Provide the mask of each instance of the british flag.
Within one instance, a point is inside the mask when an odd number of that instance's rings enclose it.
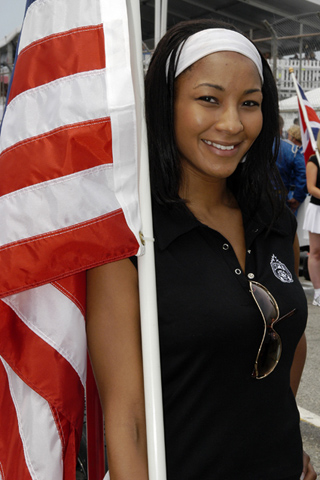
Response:
[[[123,0],[28,0],[13,75],[0,137],[0,257],[1,261],[0,302],[0,479],[33,480],[74,479],[77,452],[81,435],[86,375],[85,294],[85,270],[94,266],[141,253],[139,233],[141,229],[137,188],[137,150],[135,108],[131,69],[126,4]]]
[[[297,84],[298,88],[300,92],[307,116],[313,135],[314,139],[311,139],[307,126],[306,120],[303,113],[303,109],[300,102],[299,98],[298,96],[299,116],[303,149],[306,164],[311,155],[315,155],[315,151],[313,147],[313,143],[316,142],[319,130],[320,130],[320,121],[315,111],[308,100],[303,90],[299,84]]]

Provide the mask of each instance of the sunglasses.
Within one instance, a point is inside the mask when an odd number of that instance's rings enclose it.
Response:
[[[297,310],[294,309],[279,319],[279,308],[277,302],[267,288],[257,282],[249,281],[250,291],[259,309],[264,321],[264,334],[256,358],[252,375],[255,379],[261,379],[267,376],[274,370],[278,363],[282,352],[282,344],[280,336],[274,329],[274,325],[281,320],[290,316]]]

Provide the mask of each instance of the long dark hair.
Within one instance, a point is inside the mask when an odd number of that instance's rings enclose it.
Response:
[[[151,184],[152,195],[158,203],[165,205],[175,205],[183,203],[179,196],[179,189],[181,178],[181,167],[174,134],[174,111],[175,73],[177,61],[181,46],[190,36],[199,31],[211,28],[226,28],[237,31],[234,27],[211,19],[181,22],[169,30],[159,43],[152,57],[145,81],[146,107],[146,116],[148,136]],[[263,98],[262,106],[263,122],[262,130],[247,154],[246,162],[239,165],[233,174],[228,180],[228,186],[234,194],[242,211],[249,215],[254,213],[262,197],[268,197],[273,208],[273,220],[278,216],[283,207],[285,197],[282,181],[275,163],[279,147],[278,98],[276,85],[268,63],[260,53],[263,67],[264,83],[262,88]]]

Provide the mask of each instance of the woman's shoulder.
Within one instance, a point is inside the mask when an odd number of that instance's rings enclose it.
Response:
[[[311,155],[309,158],[308,163],[312,163],[316,165],[319,169],[319,163],[316,155]]]

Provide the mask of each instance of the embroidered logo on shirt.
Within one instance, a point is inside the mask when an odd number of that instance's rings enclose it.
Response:
[[[270,264],[273,272],[276,277],[277,278],[284,283],[291,283],[293,282],[293,278],[291,273],[285,265],[279,260],[277,258],[274,254],[272,256]]]

